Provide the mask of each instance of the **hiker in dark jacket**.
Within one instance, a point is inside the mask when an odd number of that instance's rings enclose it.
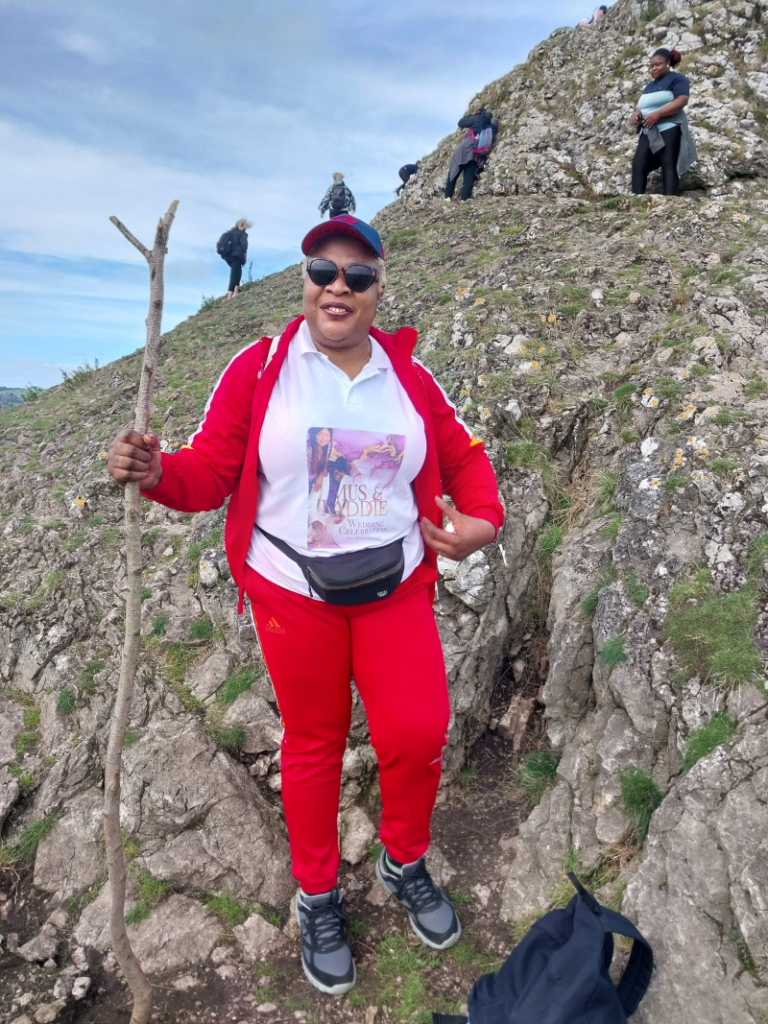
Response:
[[[477,175],[482,168],[483,160],[478,161],[474,152],[479,134],[486,127],[492,127],[494,139],[498,129],[499,123],[489,111],[481,108],[459,120],[458,129],[470,129],[472,133],[467,135],[456,148],[451,158],[445,189],[444,197],[447,202],[452,199],[459,173],[463,171],[461,201],[466,201],[470,199]]]
[[[402,183],[394,192],[395,197],[400,196],[403,189],[411,177],[415,176],[419,170],[421,161],[418,161],[414,164],[407,164],[400,168],[399,173],[398,171]]]
[[[659,48],[653,53],[650,63],[651,82],[644,88],[632,117],[632,123],[638,130],[638,144],[632,163],[632,193],[638,196],[645,193],[650,170],[661,168],[664,195],[676,196],[680,178],[698,158],[684,108],[689,103],[690,83],[687,77],[673,70],[683,58],[678,51]]]
[[[344,175],[340,172],[334,172],[332,184],[328,188],[319,206],[321,217],[328,211],[330,219],[339,215],[356,213],[356,204],[353,194],[344,181]]]
[[[244,218],[240,218],[226,236],[227,240],[226,252],[221,254],[230,269],[229,283],[226,298],[231,299],[233,295],[239,293],[243,266],[246,262],[248,243],[247,230],[252,227],[252,223]]]

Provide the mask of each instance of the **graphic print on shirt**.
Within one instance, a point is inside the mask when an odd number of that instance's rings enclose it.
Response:
[[[343,428],[315,427],[307,431],[308,506],[308,549],[344,549],[387,532],[388,490],[401,468],[406,446],[406,436]]]

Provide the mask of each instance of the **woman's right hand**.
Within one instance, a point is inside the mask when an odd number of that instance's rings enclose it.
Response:
[[[640,111],[637,108],[632,115],[631,122],[634,127],[638,127],[637,126],[642,116]]]
[[[120,432],[109,447],[107,463],[108,471],[121,486],[133,481],[139,482],[142,491],[149,491],[159,483],[162,476],[160,442],[156,435],[152,434],[143,435],[134,430],[128,429]]]

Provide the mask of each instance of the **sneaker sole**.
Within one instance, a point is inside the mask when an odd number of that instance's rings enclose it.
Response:
[[[353,960],[353,977],[351,982],[343,982],[334,986],[328,986],[312,975],[306,963],[302,951],[302,968],[305,976],[312,986],[325,994],[334,995],[342,995],[348,992],[355,986],[357,979],[356,965]],[[301,932],[301,924],[297,906],[296,913],[297,922]]]
[[[438,943],[428,937],[420,931],[411,913],[405,908],[408,915],[409,921],[413,931],[423,943],[431,948],[438,950],[442,950],[450,948],[460,940],[462,933],[462,926],[457,914],[456,918],[458,925],[458,932],[450,936],[442,943]],[[387,891],[397,899],[394,893],[381,873],[379,860],[375,866],[375,874],[377,879]]]

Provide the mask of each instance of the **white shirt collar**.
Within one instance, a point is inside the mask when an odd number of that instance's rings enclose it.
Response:
[[[296,339],[300,355],[315,355],[327,360],[329,358],[317,349],[312,339],[309,328],[305,319],[300,326]],[[381,345],[373,336],[369,335],[371,346],[371,356],[365,367],[375,367],[377,371],[391,369],[391,361]]]

